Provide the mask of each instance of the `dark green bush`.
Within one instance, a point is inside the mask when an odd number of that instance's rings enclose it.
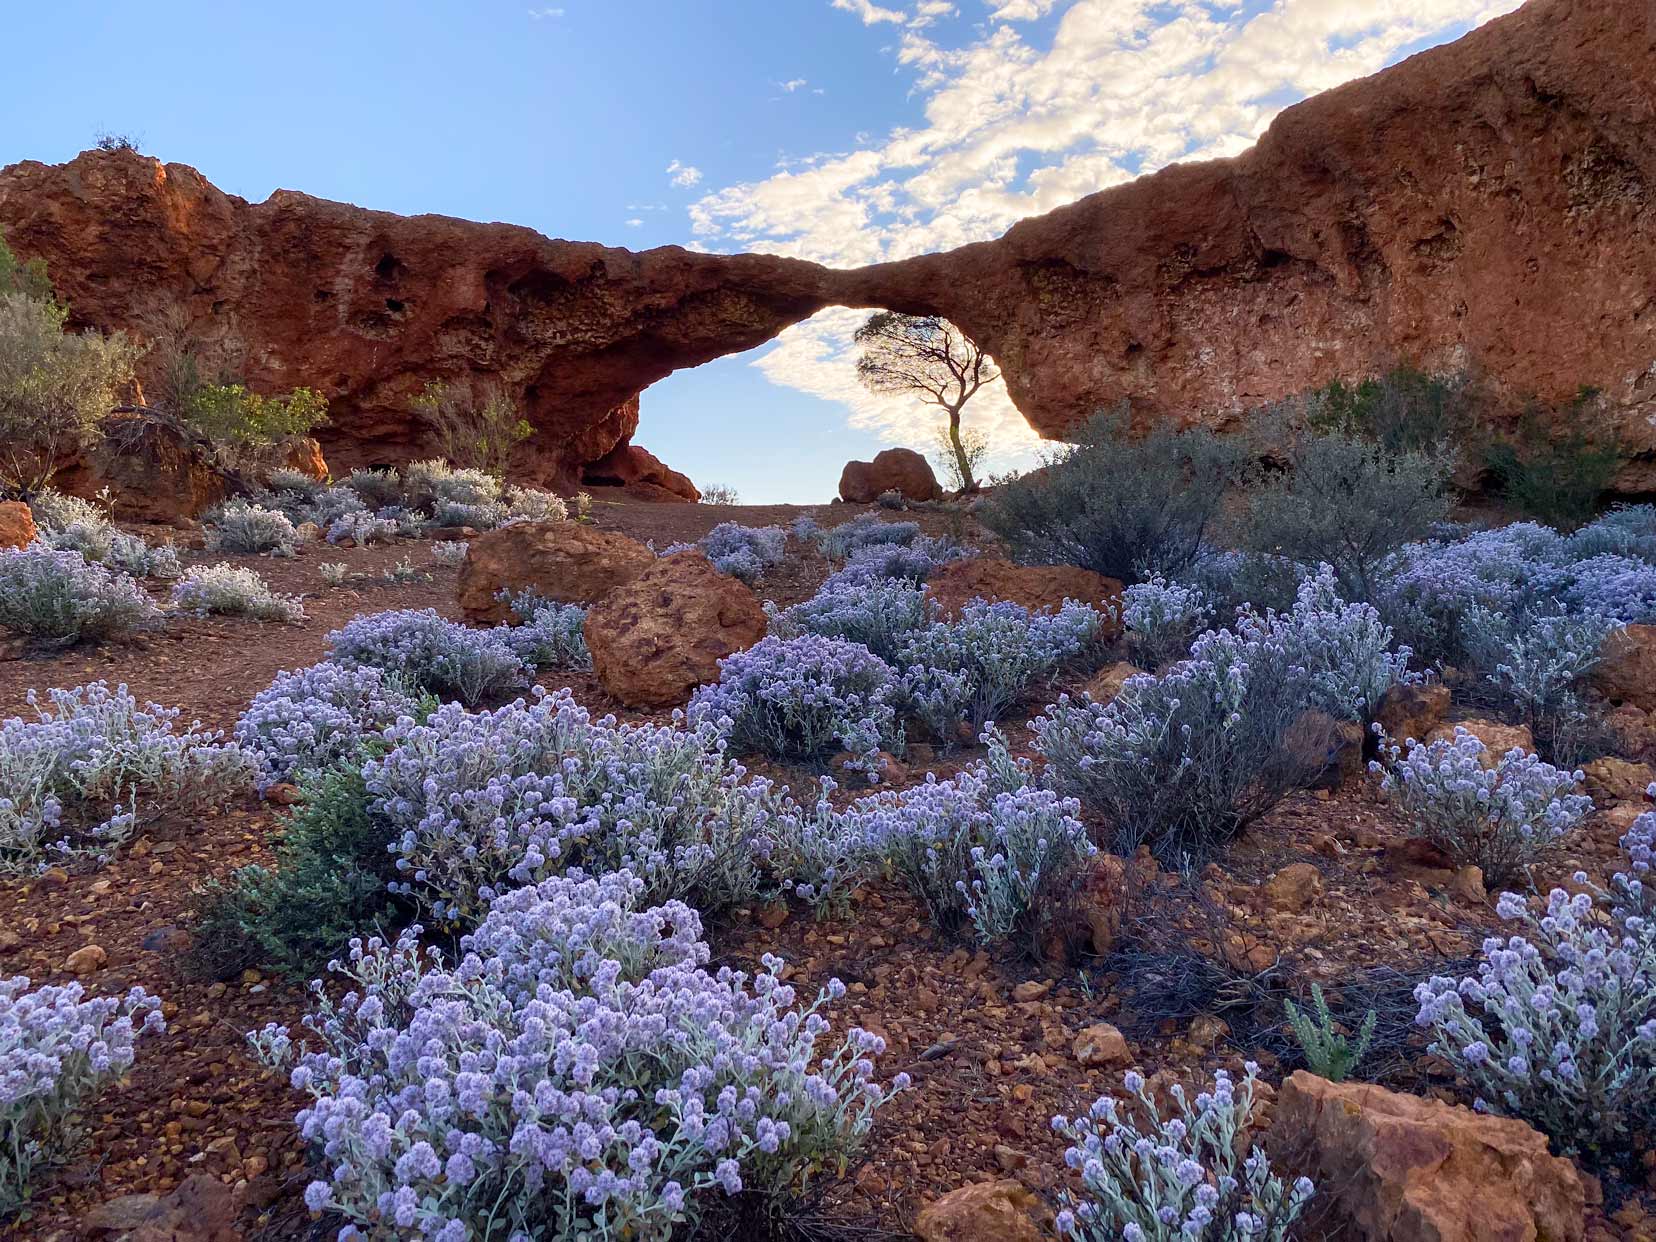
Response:
[[[306,435],[327,421],[327,400],[310,388],[298,387],[285,396],[265,397],[239,384],[203,384],[184,396],[176,412],[189,428],[208,439],[231,466],[244,466],[261,460],[290,437]]]
[[[1009,544],[1015,557],[1023,562],[1079,565],[1131,584],[1156,575],[1177,577],[1195,561],[1227,494],[1244,472],[1244,448],[1203,429],[1179,431],[1159,426],[1140,438],[1129,436],[1125,418],[1113,413],[1098,416],[1083,429],[1074,446],[1039,470],[1000,485],[980,511],[980,521]]]
[[[372,927],[394,904],[387,883],[395,877],[387,847],[387,830],[368,813],[365,783],[359,767],[335,767],[316,775],[302,785],[303,798],[288,815],[273,869],[260,865],[242,866],[223,882],[211,881],[197,892],[194,957],[200,972],[220,977],[257,964],[295,978],[312,979],[356,935]]]
[[[1312,432],[1341,434],[1373,441],[1389,452],[1435,451],[1444,446],[1461,444],[1471,434],[1475,400],[1471,385],[1464,375],[1432,375],[1408,366],[1398,366],[1380,376],[1350,384],[1337,380],[1305,397],[1305,423]]]
[[[1566,410],[1550,418],[1533,405],[1520,420],[1516,435],[1494,440],[1485,448],[1485,462],[1494,474],[1505,499],[1527,517],[1569,530],[1590,519],[1619,467],[1622,454],[1614,437],[1593,438],[1580,428],[1598,394],[1591,390],[1583,390]],[[1561,424],[1569,429],[1565,435],[1553,435],[1553,428]]]
[[[1340,432],[1295,436],[1288,464],[1261,477],[1248,492],[1238,528],[1238,541],[1246,551],[1311,565],[1332,565],[1346,599],[1370,601],[1375,597],[1375,573],[1383,559],[1405,543],[1425,536],[1431,526],[1449,514],[1448,484],[1454,460],[1443,448],[1390,451],[1376,441]]]

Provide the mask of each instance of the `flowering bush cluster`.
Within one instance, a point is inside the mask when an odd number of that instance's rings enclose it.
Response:
[[[890,667],[860,644],[809,634],[794,638],[767,637],[754,646],[720,661],[720,681],[697,689],[688,705],[691,721],[720,723],[737,749],[806,764],[822,764],[840,750],[858,756],[872,776],[877,772],[877,751],[902,747],[902,737],[897,715],[898,683]]]
[[[940,565],[965,555],[965,549],[949,540],[921,537],[906,543],[873,543],[856,548],[842,566],[825,581],[825,588],[872,584],[887,580],[902,580],[917,584],[925,582]]]
[[[144,1034],[165,1030],[158,999],[135,987],[123,998],[87,998],[80,983],[31,989],[28,977],[0,978],[0,1221],[12,1214],[29,1196],[31,1171],[63,1156],[72,1144],[75,1114],[134,1064],[136,1043]]]
[[[495,631],[525,664],[537,668],[591,668],[591,656],[585,640],[584,628],[586,611],[579,605],[537,600],[529,602],[521,614],[522,625],[497,627]]]
[[[1206,856],[1322,767],[1323,757],[1283,743],[1303,713],[1314,708],[1340,718],[1361,718],[1390,684],[1404,675],[1404,654],[1388,651],[1389,635],[1369,605],[1344,605],[1333,591],[1331,574],[1325,569],[1302,583],[1295,606],[1288,613],[1241,614],[1234,629],[1210,630],[1194,640],[1189,657],[1158,677],[1134,676],[1107,706],[1063,697],[1031,726],[1057,786],[1100,810],[1113,827],[1115,851],[1129,854],[1143,842],[1169,864]]]
[[[949,929],[970,920],[979,940],[989,944],[1021,932],[1032,933],[1044,903],[1072,877],[1079,861],[1096,852],[1079,817],[1080,804],[1036,785],[1027,767],[1014,761],[997,735],[989,735],[990,759],[945,781],[929,774],[926,783],[898,793],[873,795],[856,804],[855,814],[866,846],[925,901],[935,921]]]
[[[468,553],[469,545],[465,540],[434,541],[429,549],[433,558],[439,565],[451,568],[456,568],[463,564]]]
[[[396,518],[388,518],[362,510],[357,510],[341,514],[327,525],[325,539],[331,545],[348,544],[363,546],[392,539],[399,534],[399,526]]]
[[[1103,619],[1091,606],[1066,600],[1056,614],[1032,612],[1013,602],[973,600],[962,606],[957,619],[917,629],[899,642],[894,663],[902,672],[904,706],[940,743],[952,746],[963,723],[973,737],[1020,699],[1033,680],[1081,657],[1095,643]]]
[[[37,530],[42,533],[62,531],[72,525],[79,524],[90,527],[110,523],[104,510],[92,501],[63,493],[47,486],[31,496],[28,502]]]
[[[338,764],[359,762],[364,743],[404,717],[415,721],[428,714],[428,705],[398,675],[370,666],[352,666],[323,662],[303,669],[278,673],[271,685],[257,694],[234,728],[236,742],[259,762],[259,792],[278,782],[292,782]]]
[[[89,561],[138,577],[175,578],[182,572],[176,549],[171,544],[162,544],[152,548],[140,537],[123,532],[100,516],[91,518],[77,518],[60,527],[39,529],[39,542],[54,550],[78,552]]]
[[[328,636],[330,659],[341,664],[372,667],[409,677],[418,688],[439,697],[475,705],[522,687],[529,680],[525,663],[499,630],[475,630],[440,616],[434,609],[388,611],[358,616]]]
[[[245,616],[259,621],[296,623],[305,619],[305,612],[299,598],[276,595],[267,583],[253,569],[222,563],[214,566],[192,568],[172,589],[172,602],[176,608],[201,616],[214,615]]]
[[[913,632],[931,625],[937,618],[936,606],[921,586],[901,578],[882,578],[864,583],[842,579],[829,581],[810,599],[783,610],[768,601],[766,605],[772,635],[785,639],[809,633],[860,644],[888,663],[895,661],[899,645]]]
[[[423,956],[412,933],[393,945],[357,942],[343,971],[353,988],[337,1005],[322,994],[307,1024],[323,1043],[317,1052],[299,1048],[291,1082],[315,1101],[297,1117],[303,1136],[320,1147],[329,1175],[305,1192],[311,1208],[335,1210],[360,1226],[454,1242],[473,1236],[665,1239],[694,1226],[710,1195],[793,1189],[815,1170],[842,1166],[891,1092],[875,1081],[871,1059],[881,1040],[857,1029],[831,1044],[822,1008],[844,992],[836,980],[809,1007],[798,1007],[773,958],[753,980],[726,968],[710,974],[698,914],[678,902],[647,908],[644,883],[622,871],[599,879],[557,878],[501,897],[449,967],[434,950]],[[253,1038],[270,1061],[286,1064],[296,1052],[287,1030],[270,1026]]]
[[[1504,883],[1522,878],[1527,867],[1540,860],[1593,809],[1591,799],[1575,792],[1583,773],[1562,771],[1517,748],[1508,751],[1494,767],[1485,767],[1486,748],[1481,740],[1459,726],[1452,740],[1442,739],[1426,745],[1411,741],[1405,757],[1395,742],[1382,746],[1390,764],[1372,763],[1373,771],[1384,772],[1382,786],[1421,837],[1437,845],[1459,865],[1477,864],[1491,883]]]
[[[1243,1139],[1254,1105],[1257,1066],[1249,1062],[1240,1085],[1219,1070],[1213,1088],[1190,1101],[1181,1085],[1171,1087],[1179,1113],[1163,1119],[1140,1073],[1129,1071],[1123,1081],[1132,1098],[1124,1108],[1114,1096],[1100,1096],[1086,1117],[1053,1117],[1053,1128],[1073,1144],[1065,1153],[1066,1164],[1081,1175],[1082,1195],[1067,1194],[1056,1223],[1060,1234],[1090,1242],[1237,1242],[1242,1239],[1283,1242],[1316,1189],[1302,1176],[1289,1185],[1274,1174],[1264,1151]]]
[[[249,554],[269,553],[280,556],[292,556],[298,542],[294,524],[285,513],[237,499],[221,506],[207,516],[207,548],[214,551]]]
[[[919,524],[911,521],[886,521],[871,513],[864,513],[840,525],[828,528],[815,528],[814,535],[823,553],[832,560],[844,561],[863,548],[885,545],[909,545],[920,536]]]
[[[22,549],[0,550],[0,626],[37,640],[62,645],[116,636],[159,621],[161,613],[149,596],[126,574],[89,562],[77,552],[49,550],[36,544]]]
[[[532,487],[506,486],[487,472],[455,468],[438,459],[411,463],[402,470],[354,470],[343,483],[329,488],[293,472],[271,472],[261,504],[282,512],[293,524],[311,522],[327,533],[328,542],[364,544],[397,536],[416,537],[428,524],[484,530],[517,521],[557,521],[568,517],[565,502],[555,495]]]
[[[404,721],[385,733],[392,749],[364,766],[371,812],[385,824],[400,876],[399,889],[444,922],[468,923],[499,893],[577,868],[593,875],[627,867],[646,885],[651,899],[694,896],[704,908],[717,908],[751,896],[757,879],[752,851],[766,789],[741,783],[742,771],[725,758],[723,741],[712,726],[686,731],[669,726],[619,725],[610,717],[594,721],[566,689],[475,715],[450,704],[436,710],[423,726]]]
[[[1523,1118],[1550,1136],[1561,1151],[1592,1157],[1622,1155],[1636,1132],[1649,1128],[1656,1089],[1656,891],[1650,884],[1656,832],[1656,812],[1640,815],[1623,840],[1630,868],[1614,877],[1610,892],[1552,890],[1540,918],[1521,895],[1505,892],[1496,906],[1502,917],[1523,924],[1523,934],[1486,939],[1477,976],[1457,980],[1437,976],[1417,987],[1418,1023],[1432,1032],[1431,1053],[1446,1059],[1475,1090],[1477,1108]],[[1586,875],[1577,874],[1577,884],[1586,889]]]
[[[785,555],[786,531],[776,526],[750,527],[734,522],[725,522],[714,527],[698,544],[719,571],[733,576],[750,585],[760,579],[767,570],[781,563]]]
[[[1194,639],[1212,617],[1212,609],[1200,587],[1168,581],[1158,575],[1124,589],[1121,616],[1131,647],[1144,664],[1152,668],[1183,657]]]
[[[112,691],[101,681],[73,690],[50,690],[50,707],[41,707],[32,691],[28,699],[38,718],[11,717],[0,724],[0,873],[36,869],[52,858],[70,858],[82,853],[105,854],[132,834],[145,810],[139,799],[153,803],[156,810],[220,804],[250,786],[253,762],[242,751],[193,725],[179,733],[174,728],[179,712],[152,704],[142,710],[124,685]]]

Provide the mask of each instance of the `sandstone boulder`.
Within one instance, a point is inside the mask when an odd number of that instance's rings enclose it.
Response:
[[[197,1173],[186,1178],[168,1194],[139,1193],[124,1195],[93,1208],[79,1221],[81,1236],[115,1242],[239,1242],[244,1235],[237,1225],[237,1206],[232,1189],[209,1174]]]
[[[880,451],[871,462],[849,461],[843,469],[839,485],[839,498],[851,503],[872,503],[887,491],[895,491],[910,501],[930,501],[942,497],[942,490],[930,465],[921,454],[906,448],[893,448]]]
[[[1009,600],[1033,611],[1056,611],[1066,599],[1119,613],[1122,585],[1119,581],[1076,566],[1058,565],[1026,566],[991,556],[952,561],[942,566],[928,579],[927,588],[946,615],[956,615],[962,605],[973,599]],[[1112,637],[1120,632],[1119,622],[1107,612],[1100,637]]]
[[[1506,724],[1482,718],[1473,718],[1441,724],[1431,730],[1422,741],[1428,744],[1439,741],[1452,741],[1457,728],[1465,729],[1483,743],[1485,751],[1481,761],[1484,767],[1492,768],[1498,765],[1502,757],[1513,748],[1534,752],[1535,744],[1532,732],[1527,726]]]
[[[1631,762],[1615,757],[1604,757],[1582,765],[1584,790],[1600,808],[1619,802],[1639,803],[1646,798],[1646,791],[1656,780],[1656,771],[1648,764]]]
[[[584,631],[598,680],[611,695],[631,707],[653,709],[683,704],[698,685],[718,680],[718,661],[759,641],[766,632],[767,618],[755,593],[735,578],[719,573],[700,551],[683,551],[660,559],[629,582],[613,590],[588,611]]]
[[[490,625],[511,619],[510,609],[496,597],[501,590],[516,592],[527,589],[558,603],[592,604],[657,563],[653,552],[631,537],[574,521],[516,523],[472,538],[457,583],[457,601],[468,620]]]
[[[316,439],[306,436],[292,436],[284,443],[281,465],[288,469],[297,471],[316,481],[325,482],[331,475],[320,444]]]
[[[1107,704],[1117,696],[1130,678],[1140,675],[1145,671],[1126,661],[1118,661],[1102,669],[1090,679],[1085,689],[1086,694],[1101,705]]]
[[[121,520],[180,524],[221,503],[237,489],[228,474],[212,461],[208,442],[189,435],[170,422],[141,411],[117,411],[101,424],[103,438],[59,471],[52,484],[65,493],[93,500],[105,487],[115,498],[115,517]]]
[[[23,548],[33,541],[37,533],[29,505],[19,501],[0,502],[0,549]]]
[[[1280,1088],[1268,1141],[1275,1151],[1311,1175],[1352,1238],[1372,1242],[1577,1242],[1584,1237],[1585,1194],[1580,1178],[1570,1161],[1550,1155],[1546,1138],[1524,1123],[1360,1083],[1332,1083],[1304,1071],[1295,1071]]]
[[[1444,721],[1450,707],[1451,695],[1449,687],[1441,683],[1422,685],[1395,684],[1387,690],[1377,706],[1375,719],[1389,737],[1401,745],[1408,739],[1423,740]]]
[[[961,1187],[926,1205],[916,1217],[914,1232],[920,1242],[1039,1242],[1047,1235],[1043,1226],[1051,1216],[1038,1197],[1016,1180],[1007,1179]]]
[[[1260,896],[1265,908],[1282,913],[1302,913],[1323,896],[1324,884],[1320,871],[1314,864],[1301,862],[1287,865],[1270,876],[1260,887]]]
[[[1604,645],[1601,661],[1590,676],[1595,689],[1613,704],[1629,704],[1648,712],[1656,711],[1656,624],[1633,624],[1612,635]]]
[[[641,446],[624,441],[600,458],[585,467],[582,478],[585,484],[593,486],[622,486],[639,499],[693,502],[699,501],[702,495],[687,476],[666,466],[661,460]]]
[[[1077,1034],[1072,1047],[1073,1056],[1080,1065],[1091,1068],[1126,1068],[1133,1063],[1134,1055],[1123,1033],[1112,1024],[1100,1022],[1089,1026]]]

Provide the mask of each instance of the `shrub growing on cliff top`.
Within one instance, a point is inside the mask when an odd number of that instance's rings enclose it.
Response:
[[[1084,427],[1073,450],[1048,462],[1042,470],[1001,486],[980,512],[982,522],[1009,543],[1018,559],[1030,563],[1078,565],[1132,584],[1157,574],[1177,578],[1197,559],[1226,494],[1240,480],[1244,459],[1242,446],[1201,429],[1179,432],[1158,426],[1141,438],[1131,438],[1123,418],[1105,413]]]
[[[320,988],[318,1011],[306,1021],[324,1047],[299,1053],[291,1082],[314,1099],[297,1117],[302,1135],[318,1149],[326,1175],[305,1191],[311,1209],[336,1211],[363,1227],[378,1225],[451,1242],[468,1237],[628,1238],[659,1242],[694,1228],[710,1196],[743,1192],[785,1196],[819,1168],[842,1167],[891,1093],[874,1081],[872,1058],[884,1045],[856,1028],[832,1043],[821,1011],[845,991],[836,980],[809,1006],[798,1006],[773,957],[753,980],[726,968],[710,974],[697,911],[676,902],[648,907],[645,886],[624,870],[597,880],[556,879],[500,897],[451,968],[409,935],[394,945],[356,944],[343,973],[351,991],[336,1004]],[[286,1029],[268,1026],[253,1041],[273,1063],[288,1063],[295,1053]]]

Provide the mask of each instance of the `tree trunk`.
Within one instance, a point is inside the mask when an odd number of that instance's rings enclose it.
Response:
[[[949,409],[950,422],[949,436],[962,484],[963,492],[974,493],[979,489],[972,472],[971,465],[960,435],[960,409],[958,405]]]

